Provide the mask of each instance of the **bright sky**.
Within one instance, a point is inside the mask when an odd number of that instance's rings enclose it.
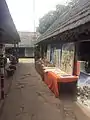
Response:
[[[34,17],[35,19],[35,26],[38,26],[39,21],[39,17],[40,18],[49,11],[52,10],[54,10],[56,5],[59,4],[64,4],[68,1],[70,0],[35,0],[35,14],[33,14],[33,0],[6,0],[9,7],[10,11],[11,14],[17,29],[17,30],[22,31],[34,31]]]

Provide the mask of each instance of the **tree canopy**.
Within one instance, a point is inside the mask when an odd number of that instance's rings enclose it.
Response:
[[[79,1],[81,0],[72,0],[67,4],[69,5],[59,5],[61,4],[56,5],[56,10],[55,11],[51,11],[44,15],[39,21],[39,27],[37,27],[37,32],[40,32],[38,33],[43,34],[45,31],[46,33],[46,31],[55,21],[62,13],[63,15],[63,11],[64,13],[67,9],[71,9],[69,8],[71,7]]]

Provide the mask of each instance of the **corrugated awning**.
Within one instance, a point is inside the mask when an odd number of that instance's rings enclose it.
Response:
[[[20,41],[20,38],[15,26],[12,18],[9,11],[7,4],[5,0],[0,0],[0,43],[6,43],[10,44],[17,43]]]

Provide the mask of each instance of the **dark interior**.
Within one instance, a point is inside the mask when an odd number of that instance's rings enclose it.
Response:
[[[77,50],[76,48],[77,54],[77,56],[78,60],[83,61],[90,61],[90,41],[85,41],[87,42],[81,42],[77,44]]]

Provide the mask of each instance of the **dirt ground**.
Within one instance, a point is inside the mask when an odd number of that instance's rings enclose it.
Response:
[[[17,70],[13,78],[12,85],[10,91],[7,96],[5,100],[4,106],[2,112],[0,119],[1,120],[63,120],[62,115],[62,111],[60,111],[60,101],[57,97],[56,99],[53,94],[47,87],[43,82],[40,77],[37,73],[34,67],[34,60],[32,59],[20,59],[20,62],[17,67]]]

